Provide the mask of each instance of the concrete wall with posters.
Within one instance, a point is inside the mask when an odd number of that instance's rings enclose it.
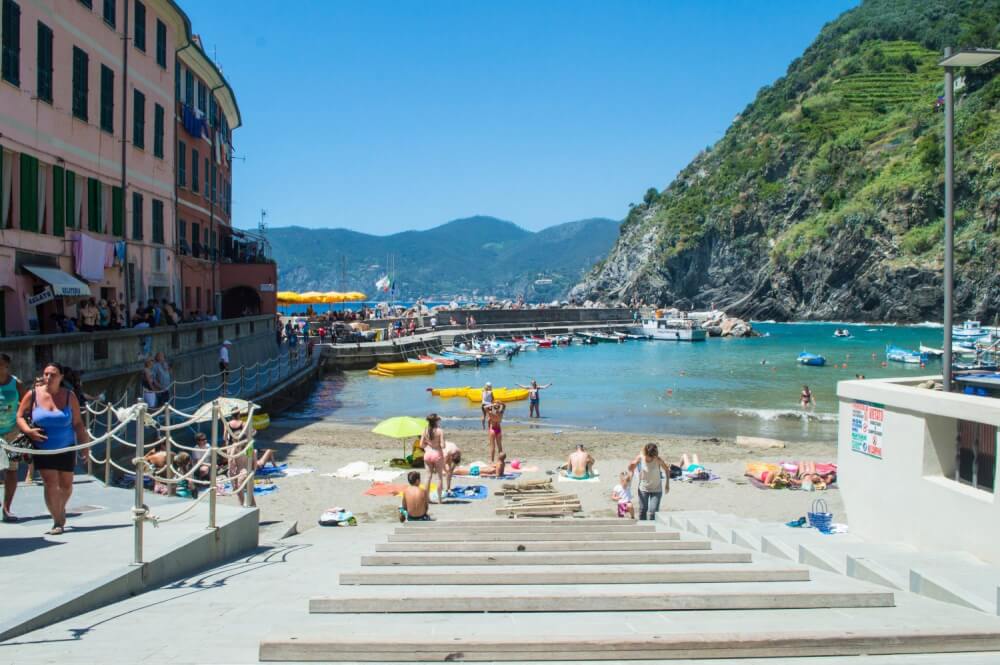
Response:
[[[958,419],[991,425],[1000,425],[1000,399],[934,391],[916,387],[920,379],[901,380],[844,381],[839,383],[838,482],[849,520],[850,532],[872,541],[905,543],[923,550],[964,550],[994,564],[1000,564],[1000,530],[992,526],[1000,523],[1000,505],[996,491],[989,492],[955,481]],[[881,434],[872,445],[872,437],[862,430],[865,424],[880,424]]]

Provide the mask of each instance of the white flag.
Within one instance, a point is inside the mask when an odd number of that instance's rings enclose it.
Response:
[[[380,290],[387,290],[389,286],[390,282],[388,275],[385,275],[375,282],[375,287]]]

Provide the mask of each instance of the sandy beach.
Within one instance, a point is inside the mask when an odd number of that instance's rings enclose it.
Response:
[[[583,443],[596,459],[601,478],[598,482],[557,482],[560,491],[579,494],[585,514],[597,517],[614,516],[616,507],[609,496],[619,473],[647,442],[656,442],[664,459],[677,463],[682,453],[698,453],[703,464],[721,477],[718,481],[692,483],[673,481],[660,510],[710,510],[773,521],[787,521],[805,515],[814,498],[824,498],[838,521],[847,521],[837,489],[813,493],[798,491],[757,489],[743,475],[745,462],[756,460],[809,459],[819,461],[836,461],[836,443],[797,443],[789,449],[757,451],[736,446],[733,440],[594,431],[556,433],[550,430],[511,425],[504,430],[508,460],[518,459],[538,471],[525,471],[521,479],[541,479],[563,462],[577,443]],[[293,428],[274,426],[258,434],[258,448],[274,448],[278,460],[294,468],[312,468],[312,473],[274,480],[279,490],[257,497],[262,523],[297,520],[299,532],[315,527],[322,510],[339,505],[352,511],[360,522],[382,522],[396,520],[399,498],[366,496],[370,481],[323,476],[357,460],[384,467],[389,459],[403,455],[403,443],[370,433],[367,428],[324,420]],[[495,518],[494,510],[502,504],[502,498],[492,494],[500,488],[501,481],[456,478],[455,484],[485,484],[490,490],[489,499],[432,506],[431,515],[439,519]],[[446,437],[462,449],[464,463],[486,458],[486,432],[465,430],[446,430]],[[393,483],[406,483],[403,470]]]

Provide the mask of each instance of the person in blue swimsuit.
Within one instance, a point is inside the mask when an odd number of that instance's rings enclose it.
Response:
[[[529,386],[518,384],[520,388],[529,390],[529,417],[540,418],[540,410],[539,406],[540,402],[540,390],[551,387],[551,383],[541,386],[538,385],[537,381],[533,379]]]
[[[77,450],[58,451],[91,441],[81,415],[79,402],[73,391],[62,385],[65,372],[62,366],[56,363],[48,363],[43,369],[42,381],[22,397],[17,414],[17,426],[32,442],[38,453],[33,455],[34,465],[41,473],[44,484],[44,498],[53,520],[53,526],[46,534],[59,535],[64,532],[66,520],[66,506],[72,493]],[[85,447],[79,452],[85,461],[88,456],[88,451]],[[30,415],[31,423],[26,420]]]

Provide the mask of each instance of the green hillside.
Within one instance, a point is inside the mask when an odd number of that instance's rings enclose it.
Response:
[[[284,290],[358,290],[374,296],[374,282],[386,272],[390,254],[395,266],[396,296],[402,298],[467,295],[525,296],[532,300],[549,300],[562,297],[596,261],[606,255],[617,237],[619,223],[605,219],[590,219],[553,226],[536,233],[528,231],[510,222],[490,217],[480,216],[453,221],[425,231],[408,231],[386,236],[376,236],[343,229],[310,229],[291,227],[270,229],[267,234],[279,267],[279,285]]]
[[[1000,41],[1000,0],[869,0],[825,26],[813,44],[790,65],[786,75],[760,91],[719,142],[696,157],[664,191],[648,190],[644,203],[633,208],[610,255],[573,292],[578,297],[626,299],[636,296],[651,302],[699,306],[720,305],[742,314],[764,318],[831,318],[897,320],[940,319],[943,212],[943,114],[936,103],[943,90],[943,70],[938,65],[944,45],[996,47]],[[990,319],[997,313],[1000,284],[994,265],[1000,207],[1000,80],[997,65],[958,72],[956,139],[958,308],[962,314]]]

